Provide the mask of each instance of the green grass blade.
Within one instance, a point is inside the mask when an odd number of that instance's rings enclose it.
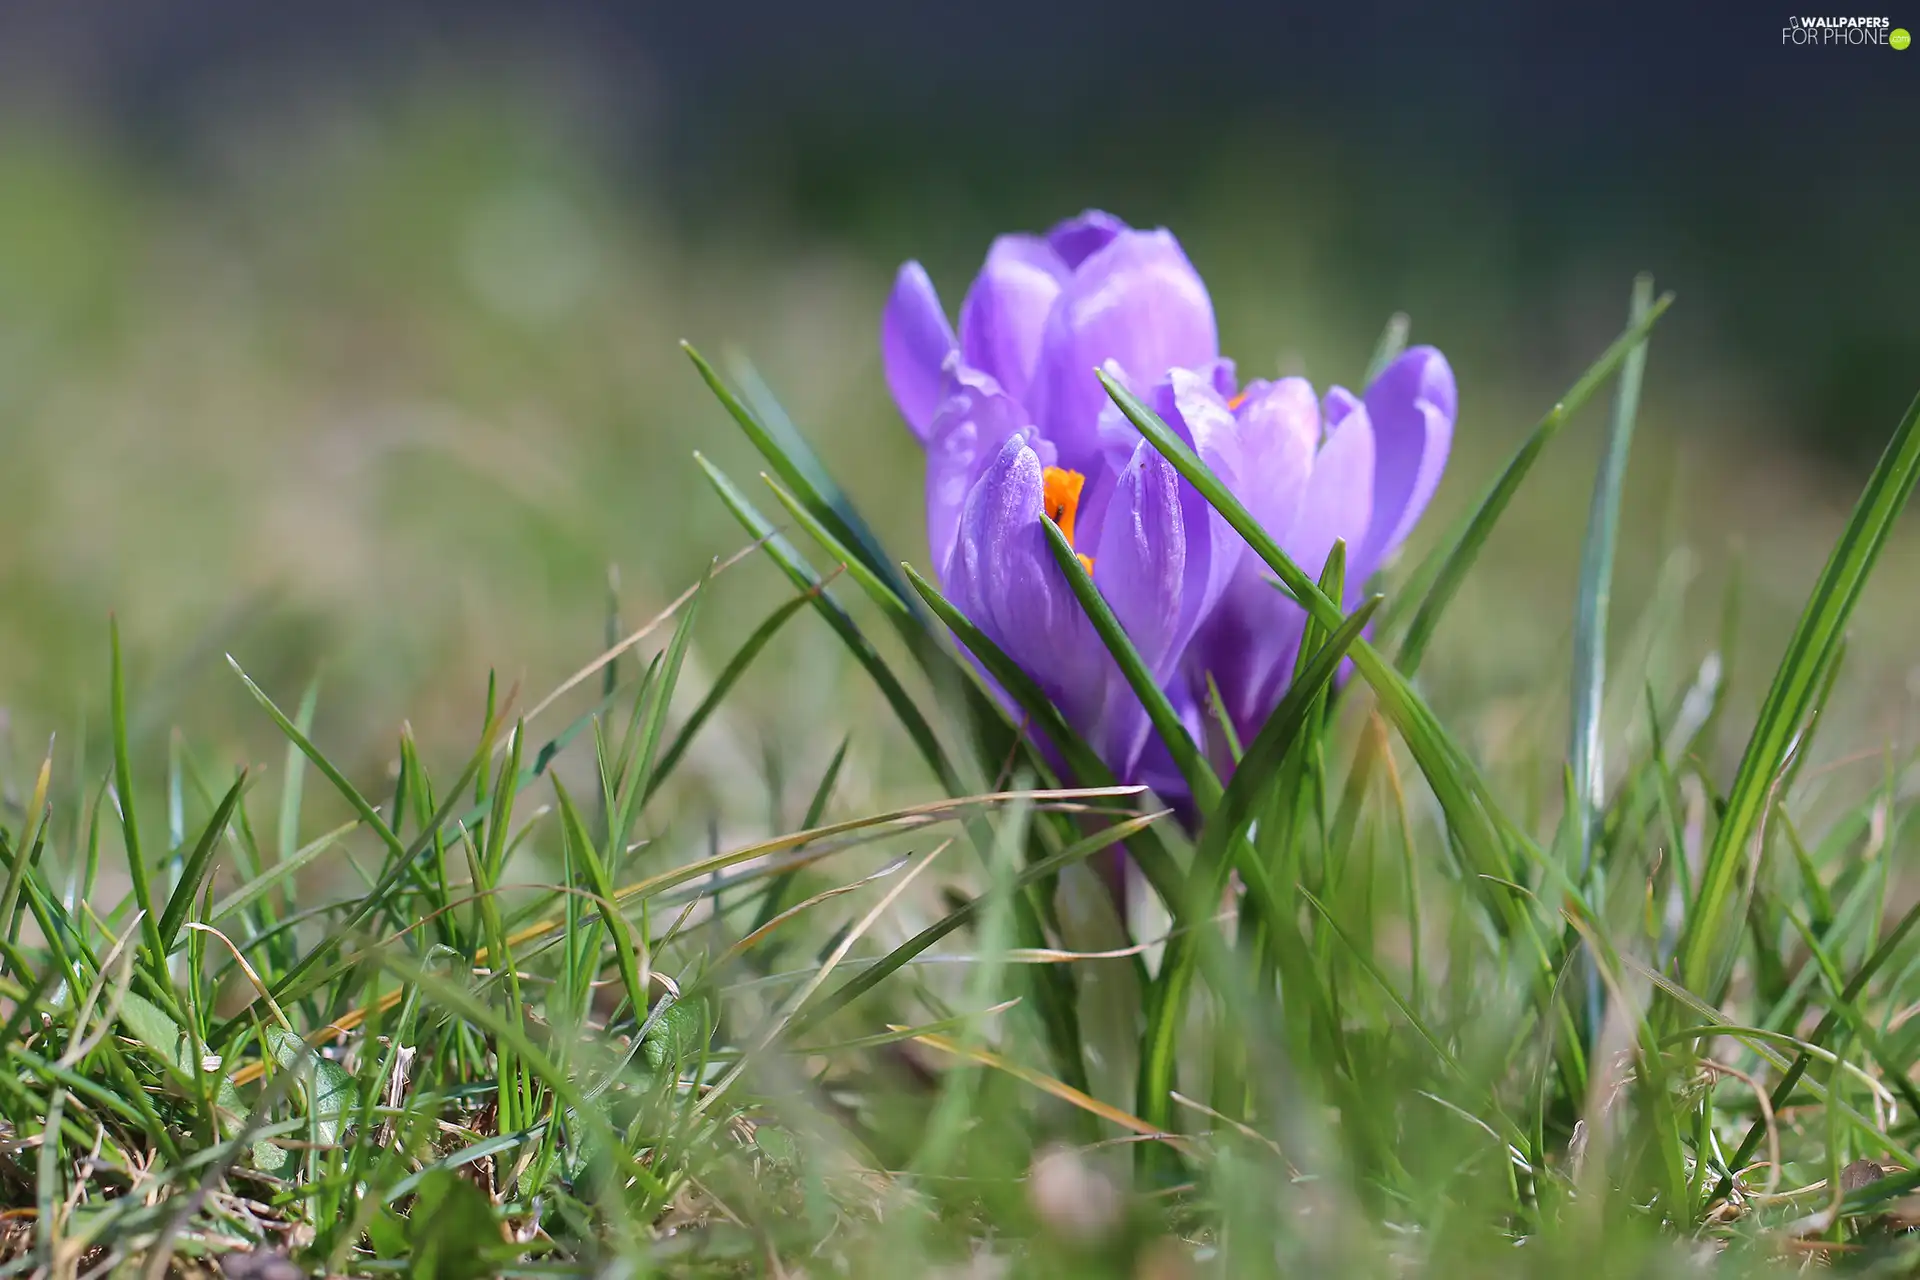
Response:
[[[1052,520],[1042,519],[1042,525],[1063,577],[1134,693],[1141,700],[1154,731],[1168,749],[1202,815],[1210,812],[1222,792],[1219,781],[1170,703],[1164,690],[1141,658],[1063,532]]]
[[[810,593],[797,595],[774,609],[740,646],[715,679],[708,692],[680,728],[659,759],[648,780],[649,795],[671,776],[703,726],[719,708],[760,653],[792,618],[811,604]]]
[[[1580,877],[1584,880],[1591,862],[1596,830],[1604,804],[1604,761],[1601,718],[1604,701],[1607,625],[1622,492],[1648,347],[1644,339],[1632,348],[1622,366],[1611,423],[1593,491],[1576,600],[1570,758],[1576,791]],[[1644,324],[1652,305],[1652,277],[1643,275],[1635,281],[1630,307],[1629,330]]]
[[[851,514],[852,508],[791,426],[778,434],[738,397],[700,353],[685,341],[681,345],[712,392],[791,492],[799,496],[814,516],[843,543],[854,549],[866,568],[882,580],[889,581],[895,595],[905,600],[905,586],[899,583],[891,562],[869,531]]]
[[[927,639],[924,626],[894,583],[898,575],[881,576],[796,497],[771,476],[762,473],[761,477],[779,501],[795,519],[829,554],[846,566],[848,573],[910,644],[919,645]]]
[[[1352,646],[1351,656],[1357,668],[1374,690],[1383,710],[1408,744],[1455,831],[1479,871],[1511,879],[1503,836],[1511,829],[1499,824],[1482,780],[1402,675],[1362,638]],[[1154,412],[1104,372],[1100,375],[1111,397],[1135,426],[1210,502],[1274,572],[1286,589],[1322,626],[1335,631],[1347,621],[1340,608],[1290,557],[1189,447]]]
[[[1196,923],[1205,919],[1225,883],[1233,848],[1243,845],[1247,827],[1264,804],[1283,763],[1299,743],[1315,701],[1355,644],[1380,602],[1374,596],[1339,623],[1250,743],[1203,829],[1194,854],[1195,874],[1190,881],[1192,897],[1184,914]],[[1141,1049],[1136,1114],[1159,1128],[1171,1127],[1173,1086],[1181,1033],[1186,1021],[1186,1004],[1205,940],[1195,928],[1170,941],[1155,990]],[[1281,902],[1269,900],[1262,914],[1273,931],[1296,925]],[[1242,867],[1254,875],[1248,886],[1253,892],[1260,868],[1249,858]],[[1295,987],[1297,998],[1312,999],[1311,993]]]
[[[130,879],[136,905],[142,914],[141,929],[148,968],[164,986],[167,957],[154,907],[153,893],[139,833],[129,749],[127,707],[121,642],[117,618],[110,621],[111,672],[110,677],[110,709],[114,767],[114,790],[119,809]]]
[[[727,507],[799,590],[805,593],[861,666],[867,671],[948,795],[961,795],[966,790],[963,779],[913,698],[853,619],[824,588],[824,583],[786,539],[780,536],[720,470],[696,452],[695,458]],[[1070,975],[1045,972],[1034,978],[1034,990],[1051,1034],[1063,1077],[1077,1083],[1084,1081],[1084,1069],[1069,987]],[[1024,898],[1016,910],[1023,946],[1038,946],[1044,940],[1042,903]],[[983,858],[992,847],[992,836],[978,823],[969,823],[969,839]]]
[[[280,859],[284,860],[294,855],[299,846],[299,827],[303,801],[305,756],[296,742],[290,740],[287,747],[278,817],[277,850]],[[303,734],[310,734],[321,683],[317,677],[308,683],[293,720]]]
[[[196,897],[210,867],[216,844],[225,832],[246,785],[248,774],[243,770],[222,798],[185,862],[181,879],[167,903],[159,925],[158,936],[162,949],[169,949],[192,908]]]
[[[215,902],[207,917],[208,923],[214,923],[251,905],[275,886],[319,858],[360,825],[360,820],[356,817],[323,834],[296,851],[289,857],[268,868],[259,876],[249,881]]]
[[[1543,450],[1585,403],[1642,343],[1672,301],[1671,293],[1661,297],[1605,351],[1537,425],[1475,511],[1462,536],[1447,553],[1410,624],[1399,650],[1399,667],[1409,674],[1417,670],[1437,625],[1491,533]]]
[[[753,922],[747,931],[750,936],[766,927],[772,920],[786,910],[788,898],[802,868],[794,867],[772,877],[762,894]],[[816,786],[801,826],[806,830],[819,825],[835,788],[851,742],[851,737],[843,737]]]
[[[649,1004],[631,929],[616,900],[615,887],[609,875],[606,862],[595,848],[585,822],[564,786],[556,778],[553,783],[563,817],[563,831],[572,851],[585,866],[591,887],[600,905],[600,919],[608,934],[632,1016],[637,1020],[644,1018]]]
[[[909,565],[902,569],[927,605],[1027,715],[1035,728],[1059,751],[1069,771],[1085,786],[1115,785],[1113,772],[1060,714],[1030,677],[933,586]],[[1157,838],[1138,841],[1132,853],[1155,891],[1176,916],[1186,908],[1184,877]]]
[[[298,727],[247,674],[230,653],[226,659],[250,693],[289,740],[328,780],[394,856],[404,855],[406,847],[374,805],[369,802]]]
[[[1361,384],[1363,388],[1370,385],[1405,350],[1410,330],[1410,318],[1405,312],[1396,312],[1390,317],[1379,338],[1365,370]]]
[[[784,537],[779,536],[725,474],[698,453],[694,457],[729,510],[824,618],[876,684],[934,773],[951,792],[960,789],[960,779],[928,722],[894,672],[827,589],[821,579]]]
[[[1920,476],[1920,397],[1916,397],[1880,458],[1805,607],[1773,681],[1743,755],[1700,877],[1700,887],[1680,952],[1681,979],[1688,988],[1709,996],[1716,992],[1731,958],[1723,943],[1738,870],[1756,836],[1775,779],[1787,765],[1824,674],[1842,642],[1845,627],[1894,524]]]
[[[654,792],[653,776],[675,688],[682,670],[705,587],[710,578],[711,569],[679,618],[672,638],[661,661],[658,678],[652,683],[631,766],[632,775],[620,789],[617,810],[610,815],[609,858],[618,858],[638,810]]]

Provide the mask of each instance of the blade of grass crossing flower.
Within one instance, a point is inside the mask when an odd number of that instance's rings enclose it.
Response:
[[[1302,749],[1289,753],[1268,796],[1259,822],[1263,830],[1259,853],[1271,869],[1274,882],[1282,884],[1316,884],[1326,895],[1335,893],[1344,860],[1329,843],[1325,809],[1324,738],[1331,697],[1331,682],[1322,687],[1308,708],[1301,735]],[[1337,538],[1330,549],[1317,585],[1331,600],[1345,600],[1346,542]],[[1323,624],[1310,617],[1304,628],[1292,679],[1303,679],[1329,635]],[[1316,926],[1316,963],[1318,972],[1328,972],[1333,941]],[[1321,851],[1319,865],[1308,868],[1304,854],[1312,846]],[[1278,956],[1263,957],[1266,975]],[[1255,926],[1257,933],[1268,931],[1264,917]],[[1304,839],[1311,831],[1318,839],[1311,845]]]
[[[694,457],[727,507],[796,586],[803,591],[860,664],[867,671],[945,790],[954,795],[964,794],[963,780],[916,703],[853,619],[823,587],[820,578],[784,537],[780,537],[726,475],[697,452]],[[1071,1080],[1083,1083],[1085,1076],[1070,988],[1071,975],[1042,973],[1033,980],[1037,1006],[1052,1037],[1059,1068]],[[1043,941],[1041,904],[1024,898],[1015,910],[1022,946],[1038,946]],[[992,846],[992,835],[982,823],[968,822],[969,839],[983,858]]]
[[[748,371],[743,376],[761,419],[755,424],[734,414],[781,478],[762,473],[762,478],[797,521],[850,575],[898,631],[923,670],[937,686],[958,686],[968,721],[989,769],[1017,754],[1038,768],[1043,767],[1028,745],[1020,743],[1005,728],[995,706],[975,684],[955,672],[947,654],[933,641],[926,619],[870,531],[771,396]],[[1032,829],[1038,841],[1056,846],[1064,837],[1056,819],[1045,815]],[[689,349],[689,353],[724,402],[727,398],[699,356]]]
[[[1504,818],[1487,802],[1485,784],[1406,680],[1363,639],[1352,645],[1351,658],[1421,765],[1456,834],[1480,871],[1510,879],[1503,836]],[[1209,501],[1275,573],[1290,595],[1324,626],[1337,629],[1345,620],[1340,608],[1276,543],[1244,506],[1162,420],[1121,385],[1102,373],[1102,380],[1115,403],[1143,434]]]
[[[1920,397],[1916,397],[1888,444],[1812,592],[1773,681],[1737,771],[1700,876],[1700,887],[1679,954],[1684,985],[1712,999],[1730,963],[1730,951],[1722,944],[1738,870],[1758,829],[1776,778],[1788,764],[1826,670],[1842,642],[1844,629],[1896,520],[1920,476]]]
[[[1068,724],[1031,678],[934,587],[910,566],[902,566],[911,584],[934,613],[1030,718],[1031,723],[1060,751],[1069,771],[1085,785],[1110,786],[1117,781],[1104,763]],[[1147,831],[1131,852],[1154,890],[1177,920],[1186,907],[1184,877],[1154,831]]]
[[[1230,865],[1229,856],[1262,804],[1307,723],[1311,707],[1361,633],[1379,603],[1377,596],[1343,619],[1252,740],[1232,778],[1207,819],[1194,853],[1188,919],[1203,920],[1216,902]],[[1204,939],[1191,929],[1170,941],[1153,994],[1141,1049],[1136,1112],[1149,1123],[1161,1128],[1170,1127],[1178,1042],[1186,1020],[1185,1009]],[[1287,978],[1300,984],[1289,988],[1303,1000],[1314,1001],[1317,986],[1308,967],[1286,962]],[[1282,903],[1267,907],[1268,922],[1277,937],[1292,922]]]
[[[1640,348],[1650,330],[1672,302],[1671,293],[1656,301],[1609,346],[1537,425],[1478,506],[1462,537],[1449,550],[1410,625],[1399,651],[1399,667],[1408,674],[1417,670],[1439,621],[1494,528],[1546,446],[1613,373],[1625,363],[1630,354]]]
[[[1004,768],[1004,762],[1017,756],[1040,772],[1047,767],[1028,743],[1017,738],[998,707],[987,694],[956,665],[951,654],[936,642],[923,613],[903,600],[890,579],[883,580],[866,569],[855,554],[776,481],[763,473],[762,477],[791,514],[828,554],[837,560],[897,630],[927,677],[938,687],[957,687],[965,715],[987,768]],[[1031,828],[1036,838],[1058,840],[1062,838],[1045,815]]]
[[[1202,815],[1209,813],[1222,792],[1218,778],[1199,750],[1157,680],[1141,658],[1063,532],[1052,520],[1040,520],[1055,558],[1069,586],[1102,641],[1145,708],[1153,729],[1171,753],[1174,763],[1191,790],[1196,806]]]
[[[1558,963],[1529,902],[1503,886],[1517,882],[1510,859],[1523,855],[1542,863],[1544,858],[1495,803],[1478,771],[1402,675],[1364,639],[1356,639],[1349,652],[1356,668],[1371,686],[1381,710],[1407,744],[1446,817],[1450,833],[1472,873],[1471,883],[1491,921],[1506,935],[1519,939],[1530,963],[1534,984],[1543,992],[1552,988]],[[1345,622],[1339,606],[1279,546],[1243,505],[1164,421],[1104,371],[1099,375],[1112,400],[1150,443],[1188,479],[1270,567],[1291,596],[1325,627],[1337,628]]]

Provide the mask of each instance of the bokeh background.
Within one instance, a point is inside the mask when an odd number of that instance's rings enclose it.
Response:
[[[1508,451],[1621,326],[1635,270],[1680,294],[1652,347],[1613,627],[1623,671],[1681,682],[1714,640],[1730,582],[1741,582],[1736,681],[1751,704],[1872,459],[1920,383],[1919,171],[1920,50],[1782,48],[1783,11],[1626,3],[1581,9],[1481,0],[1439,6],[1098,0],[692,5],[584,0],[309,0],[45,4],[0,0],[0,690],[14,751],[37,757],[49,731],[101,724],[110,610],[126,632],[143,751],[157,752],[171,726],[277,759],[274,736],[220,660],[230,650],[285,703],[320,674],[319,737],[344,758],[377,769],[403,720],[442,747],[476,728],[488,669],[536,697],[600,649],[612,566],[627,622],[645,617],[741,538],[689,460],[698,447],[745,479],[758,469],[675,345],[747,354],[901,556],[922,558],[920,459],[886,400],[875,345],[877,316],[896,263],[918,256],[956,305],[991,236],[1097,206],[1176,229],[1212,287],[1225,344],[1245,372],[1304,371],[1321,383],[1354,380],[1393,310],[1454,358],[1463,406],[1455,457],[1422,546],[1490,482]],[[1574,575],[1604,403],[1558,440],[1446,627],[1423,676],[1437,703],[1492,755],[1561,736]],[[716,783],[823,756],[846,731],[869,764],[888,754],[869,693],[820,627],[803,619],[754,674],[695,762]],[[1861,620],[1835,752],[1880,746],[1903,731],[1920,545],[1909,527],[1890,549]],[[704,618],[693,679],[704,679],[779,593],[757,563],[731,573]]]

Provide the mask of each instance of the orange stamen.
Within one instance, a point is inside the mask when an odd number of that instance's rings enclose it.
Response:
[[[1227,408],[1231,411],[1237,411],[1247,398],[1248,392],[1243,390],[1232,398],[1227,403]]]
[[[1046,467],[1043,473],[1043,504],[1045,513],[1060,529],[1071,545],[1074,541],[1077,511],[1085,481],[1083,473],[1056,467]]]

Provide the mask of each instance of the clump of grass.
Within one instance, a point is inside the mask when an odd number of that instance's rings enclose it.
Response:
[[[569,1274],[1368,1275],[1744,1273],[1811,1262],[1905,1275],[1916,1128],[1915,921],[1896,871],[1913,815],[1906,755],[1888,748],[1878,774],[1809,766],[1853,607],[1920,470],[1920,401],[1899,426],[1811,594],[1753,725],[1733,724],[1718,654],[1677,688],[1605,665],[1613,543],[1647,337],[1665,304],[1641,285],[1627,330],[1544,418],[1454,537],[1348,615],[1338,553],[1318,582],[1303,575],[1157,417],[1115,385],[1118,407],[1236,526],[1313,619],[1289,695],[1221,779],[1197,750],[1060,539],[1061,563],[1188,781],[1195,812],[1184,825],[1111,776],[1041,695],[916,569],[889,556],[758,382],[693,363],[768,463],[769,510],[705,458],[698,463],[750,543],[532,708],[490,686],[477,739],[447,768],[403,733],[381,786],[358,785],[313,738],[315,688],[288,704],[235,670],[289,744],[283,769],[215,774],[177,747],[162,778],[137,771],[116,635],[107,760],[45,761],[5,815],[0,894],[0,1269],[9,1274]],[[1520,807],[1502,795],[1413,683],[1428,641],[1541,450],[1620,372],[1578,577],[1571,725],[1561,804]],[[832,629],[898,720],[844,729],[918,754],[931,798],[890,812],[847,814],[838,790],[849,750],[782,766],[813,781],[799,826],[725,841],[676,802],[675,772],[740,676],[785,629],[809,613]],[[695,699],[679,686],[717,571],[746,556],[769,558],[792,587]],[[1150,888],[1159,932],[1127,937],[1089,863],[1124,852]],[[359,891],[308,901],[302,888],[323,865],[359,875]],[[957,637],[1017,704],[1009,713],[958,656]],[[352,815],[330,829],[310,812],[324,788]]]

